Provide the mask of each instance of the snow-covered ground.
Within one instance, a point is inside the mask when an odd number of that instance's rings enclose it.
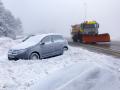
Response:
[[[115,58],[110,56],[107,56],[103,54],[99,54],[92,52],[90,52],[86,50],[81,48],[77,48],[69,47],[69,50],[64,53],[64,55],[46,59],[40,60],[25,60],[13,61],[9,61],[7,58],[7,53],[9,49],[10,48],[15,45],[21,42],[18,40],[12,40],[8,38],[0,38],[0,90],[28,90],[33,86],[40,82],[55,72],[61,69],[70,67],[71,66],[76,64],[81,63],[82,66],[84,65],[84,67],[80,67],[82,69],[80,70],[85,70],[86,67],[87,71],[88,72],[83,73],[83,75],[81,75],[80,82],[84,82],[84,85],[80,85],[81,86],[81,90],[89,90],[88,88],[82,88],[82,86],[84,86],[85,87],[86,83],[90,83],[90,81],[97,72],[97,76],[101,76],[100,80],[95,81],[97,80],[92,81],[91,86],[96,86],[91,88],[95,88],[90,90],[102,90],[104,89],[98,89],[101,87],[108,87],[109,85],[109,88],[116,87],[115,90],[120,90],[117,88],[120,88],[120,59]],[[69,88],[65,87],[65,90],[68,90],[68,89]],[[88,69],[92,67],[94,66],[94,68],[90,69]],[[72,86],[72,83],[70,83],[70,86]],[[74,89],[69,89],[69,90],[73,90]],[[85,63],[89,63],[89,65],[87,64]],[[102,82],[102,80],[104,81],[106,82]],[[100,84],[97,84],[95,83],[99,83]],[[92,73],[96,72],[95,73],[95,74]],[[64,89],[62,88],[61,88],[62,90]],[[100,68],[97,67],[102,67]],[[105,78],[103,77],[106,76]],[[108,78],[106,77],[109,76]],[[89,80],[87,81],[84,80]],[[107,67],[107,71],[106,69]]]
[[[57,71],[54,73],[50,75],[45,78],[38,81],[38,84],[34,85],[30,90],[120,90],[120,85],[119,76],[116,74],[119,74],[115,72],[107,67],[97,64],[99,63],[91,62],[81,62],[70,66]]]

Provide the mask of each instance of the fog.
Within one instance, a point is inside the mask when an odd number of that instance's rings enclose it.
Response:
[[[71,35],[70,34],[71,25],[80,23],[85,20],[96,20],[100,25],[99,33],[106,33],[106,32],[110,33],[111,37],[114,38],[119,38],[120,28],[120,22],[119,24],[120,18],[120,10],[119,12],[120,6],[120,1],[118,0],[2,0],[6,8],[12,11],[12,12],[16,17],[20,17],[23,23],[24,33],[43,33],[54,32],[63,34],[67,36]],[[86,14],[84,13],[87,12]],[[85,17],[86,15],[86,19]]]

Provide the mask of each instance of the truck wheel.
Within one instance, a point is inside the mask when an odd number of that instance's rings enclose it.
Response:
[[[77,42],[78,41],[76,36],[75,36],[71,39],[73,39],[73,42]]]
[[[75,39],[73,39],[73,42],[77,42],[77,40]]]

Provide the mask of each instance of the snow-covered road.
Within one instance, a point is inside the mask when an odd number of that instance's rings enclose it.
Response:
[[[83,62],[86,63],[91,63],[91,65],[86,65],[84,64],[86,68],[90,68],[92,65],[92,63],[96,63],[95,65],[101,66],[102,68],[103,69],[107,67],[110,71],[111,72],[115,74],[115,78],[117,79],[117,83],[116,80],[111,81],[112,83],[116,83],[116,85],[119,85],[120,71],[120,60],[116,58],[110,57],[112,56],[107,56],[103,54],[97,54],[93,52],[90,52],[81,48],[69,47],[69,50],[64,53],[64,55],[51,58],[40,60],[25,60],[13,61],[9,61],[7,58],[7,52],[10,47],[17,44],[18,43],[20,43],[21,42],[17,40],[15,41],[8,38],[0,38],[0,90],[29,90],[29,88],[35,85],[41,81],[39,80],[42,80],[49,76],[58,70],[69,67],[72,65],[80,63],[82,64]],[[101,76],[104,71],[100,73]],[[104,79],[106,78],[101,78]],[[105,84],[100,84],[103,85]],[[87,75],[89,75],[88,73]],[[84,80],[83,78],[82,80]],[[105,83],[107,83],[106,81]],[[67,90],[66,88],[65,90]],[[87,90],[86,88],[85,90]],[[97,90],[96,88],[95,90]]]

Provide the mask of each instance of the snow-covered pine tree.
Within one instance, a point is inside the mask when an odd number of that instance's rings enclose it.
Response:
[[[16,37],[16,35],[22,34],[22,24],[19,18],[15,18],[9,10],[5,9],[2,2],[1,1],[1,0],[0,1],[0,36],[3,36],[10,37],[15,39]]]

